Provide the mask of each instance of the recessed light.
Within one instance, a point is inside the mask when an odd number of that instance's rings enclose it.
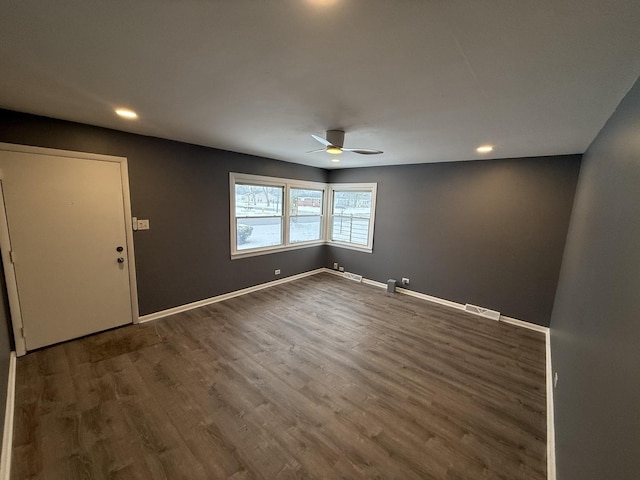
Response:
[[[117,108],[119,109],[115,109],[116,114],[123,118],[130,119],[137,119],[138,115],[134,111],[127,109],[121,108]]]
[[[494,147],[490,145],[483,145],[479,147],[475,150],[479,153],[489,153],[493,151],[494,149]]]
[[[337,2],[337,0],[308,0],[309,3],[320,6],[330,6]]]
[[[340,161],[340,159],[338,158],[333,158],[332,157],[331,162],[335,163],[339,163]]]

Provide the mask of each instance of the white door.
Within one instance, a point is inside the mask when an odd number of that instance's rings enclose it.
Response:
[[[18,300],[26,349],[30,350],[133,322],[129,270],[127,236],[125,225],[125,201],[120,162],[93,160],[48,154],[0,151],[0,169]]]

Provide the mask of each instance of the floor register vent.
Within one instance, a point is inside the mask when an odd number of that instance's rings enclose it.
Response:
[[[350,272],[344,272],[343,277],[358,282],[362,282],[362,275],[355,274]]]
[[[465,311],[491,319],[499,322],[500,316],[500,312],[469,304],[465,304]]]

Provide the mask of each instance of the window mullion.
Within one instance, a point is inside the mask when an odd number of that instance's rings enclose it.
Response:
[[[326,243],[333,243],[342,247],[371,251],[373,232],[375,201],[375,184],[340,184],[332,185],[287,179],[246,174],[230,173],[231,213],[230,220],[230,237],[232,258],[257,255]],[[332,232],[334,219],[345,216],[345,226],[360,228],[352,242],[350,237],[340,236],[334,237]],[[370,217],[361,217],[362,213],[368,205],[357,196],[357,192],[373,196],[370,205]],[[341,202],[348,206],[342,209],[340,215],[335,216],[333,210]],[[348,193],[343,201],[343,196],[336,197],[336,192],[353,192],[350,198]],[[278,240],[275,229],[278,217],[281,222]],[[368,221],[369,227],[366,232],[361,231]],[[294,197],[298,208],[293,209]],[[262,198],[257,205],[255,198]],[[243,237],[240,244],[239,234]],[[282,202],[279,209],[278,201]]]
[[[283,209],[283,234],[284,246],[290,246],[290,207],[291,203],[290,196],[290,184],[285,184],[284,200]]]

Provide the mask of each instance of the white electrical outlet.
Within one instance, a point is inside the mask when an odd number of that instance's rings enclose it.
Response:
[[[410,279],[405,277],[403,277],[402,280],[402,284],[405,285],[409,285],[410,281]]]
[[[274,275],[279,275],[281,274],[281,270],[279,269],[275,269],[274,271]]]
[[[338,264],[339,263],[335,262],[333,264],[333,269],[337,270],[338,268]]]
[[[343,266],[341,266],[337,269],[339,269],[339,271],[344,272],[344,270],[345,270]]]

